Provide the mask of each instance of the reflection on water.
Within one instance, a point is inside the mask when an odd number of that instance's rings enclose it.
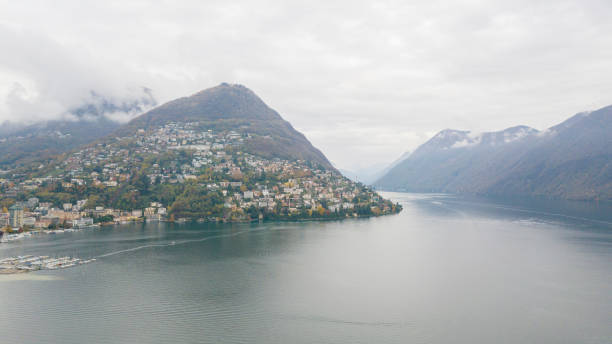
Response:
[[[333,222],[202,225],[136,224],[33,239],[0,246],[0,257],[29,254],[73,256],[85,259],[99,257],[97,262],[69,269],[1,277],[0,286],[6,291],[0,302],[4,322],[0,323],[4,343],[168,343],[241,343],[245,342],[278,343],[612,343],[612,211],[604,205],[577,203],[527,202],[514,200],[464,199],[450,196],[388,193],[404,205],[404,212],[394,216]]]

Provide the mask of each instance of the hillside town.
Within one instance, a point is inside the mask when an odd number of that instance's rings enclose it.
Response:
[[[0,215],[0,225],[9,232],[26,230],[81,228],[101,223],[123,223],[131,221],[161,221],[238,222],[258,220],[318,219],[384,215],[400,211],[399,206],[383,199],[372,190],[361,184],[353,182],[336,172],[303,160],[290,161],[277,158],[269,159],[247,153],[249,143],[255,134],[230,130],[215,131],[198,122],[179,123],[171,122],[153,130],[137,129],[135,136],[117,137],[90,145],[27,174],[7,176],[0,180],[3,211]]]

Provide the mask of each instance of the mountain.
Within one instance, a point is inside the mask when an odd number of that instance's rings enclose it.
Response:
[[[306,139],[304,135],[297,131],[274,110],[264,103],[254,92],[242,85],[232,85],[223,83],[215,87],[204,90],[190,96],[170,101],[134,119],[114,133],[115,136],[126,136],[140,129],[150,129],[173,122],[198,122],[201,127],[206,127],[213,130],[231,130],[241,133],[248,133],[250,137],[245,144],[245,152],[268,158],[277,158],[293,160],[304,160],[319,164],[327,169],[335,170],[326,157]]]
[[[580,113],[560,124],[541,132],[525,126],[518,126],[501,131],[479,134],[463,131],[446,129],[440,132],[416,150],[406,159],[374,183],[377,188],[424,192],[440,192],[497,195],[532,196],[573,199],[591,199],[612,200],[612,121],[612,105],[596,111]]]
[[[145,88],[142,95],[135,99],[120,101],[113,101],[92,92],[90,101],[67,112],[63,118],[30,124],[23,124],[6,121],[0,127],[0,169],[8,169],[33,163],[44,163],[56,155],[70,151],[84,144],[88,144],[109,134],[120,127],[121,123],[115,120],[116,115],[138,114],[157,104],[150,91]]]
[[[69,151],[79,146],[93,141],[109,134],[121,125],[104,117],[93,120],[56,120],[24,126],[0,137],[0,166],[5,169],[36,162],[43,162],[58,154]]]
[[[173,100],[139,116],[100,139],[49,159],[46,163],[34,162],[6,173],[0,185],[0,204],[6,206],[34,198],[50,207],[78,209],[102,222],[122,222],[144,217],[153,220],[183,221],[242,222],[257,220],[337,219],[392,214],[401,211],[401,206],[383,198],[370,188],[360,183],[354,183],[337,172],[321,152],[312,146],[309,141],[245,86],[222,84],[187,97]],[[39,222],[42,228],[56,225]]]

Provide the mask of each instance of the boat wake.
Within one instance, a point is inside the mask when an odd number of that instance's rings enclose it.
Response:
[[[238,232],[218,235],[208,236],[203,238],[195,239],[189,239],[185,240],[173,241],[165,243],[154,243],[130,248],[111,252],[100,255],[95,258],[103,258],[125,253],[132,252],[148,248],[163,247],[182,245],[197,242],[201,242],[213,239],[228,237],[233,237],[255,231],[253,230],[246,230]]]

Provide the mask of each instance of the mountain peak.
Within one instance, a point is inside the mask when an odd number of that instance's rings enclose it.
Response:
[[[326,157],[307,140],[305,136],[297,131],[274,110],[270,107],[250,89],[240,84],[221,83],[217,86],[205,89],[189,96],[176,99],[168,102],[136,118],[115,133],[119,136],[125,136],[136,130],[158,128],[172,122],[186,122],[197,123],[199,127],[220,131],[229,130],[241,133],[250,138],[245,143],[245,150],[253,154],[270,158],[279,158],[291,160],[306,160],[318,163],[326,168],[333,169]]]
[[[216,86],[201,90],[192,96],[196,96],[208,93],[215,92],[237,92],[235,93],[243,92],[253,96],[258,97],[252,90],[245,86],[241,84],[232,84],[224,82]]]
[[[505,129],[501,131],[480,133],[468,131],[449,129],[442,130],[431,139],[419,148],[419,151],[444,150],[454,148],[472,147],[477,145],[484,146],[506,144],[538,133],[538,130],[524,125],[520,125]]]
[[[607,126],[612,120],[612,105],[593,111],[586,111],[578,113],[565,121],[548,129],[548,131],[555,132],[563,132],[569,129],[572,129],[576,127],[590,128],[593,130],[598,130]]]
[[[166,103],[150,111],[135,121],[140,122],[144,119],[150,124],[158,124],[169,121],[195,121],[204,120],[208,121],[234,119],[247,120],[277,120],[281,119],[280,115],[275,111],[269,107],[251,90],[243,85],[223,83],[220,85],[200,91],[190,96],[176,99]]]

